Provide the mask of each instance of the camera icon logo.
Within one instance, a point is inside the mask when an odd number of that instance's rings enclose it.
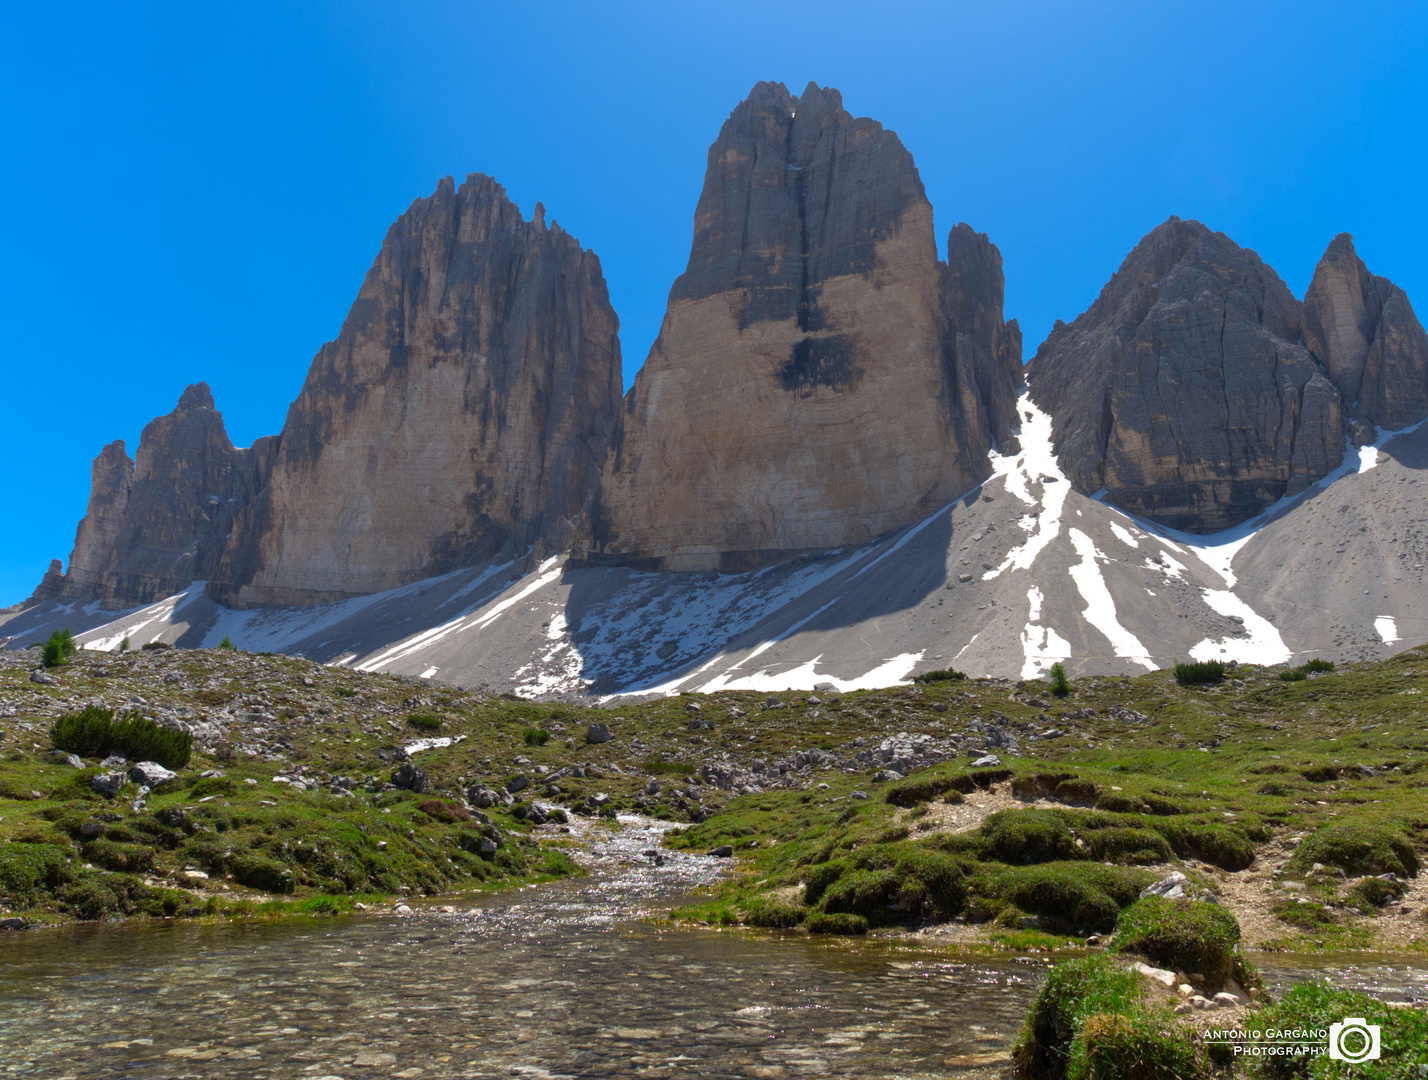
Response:
[[[1365,1019],[1351,1017],[1329,1026],[1329,1059],[1355,1064],[1379,1059],[1381,1055],[1380,1025],[1367,1023]]]

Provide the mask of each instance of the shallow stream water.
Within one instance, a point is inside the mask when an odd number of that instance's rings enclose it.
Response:
[[[659,1077],[990,1077],[1004,1071],[1010,1046],[1046,968],[1032,959],[949,959],[881,944],[671,928],[649,920],[719,874],[720,861],[663,851],[656,862],[657,823],[631,821],[617,834],[590,837],[596,869],[586,878],[463,901],[454,913],[414,903],[412,913],[255,923],[94,926],[6,935],[0,942],[0,1073],[19,1077],[252,1078]],[[1336,980],[1396,997],[1428,997],[1428,969],[1387,960],[1331,969]],[[1325,975],[1325,965],[1292,963],[1269,966],[1270,983]]]

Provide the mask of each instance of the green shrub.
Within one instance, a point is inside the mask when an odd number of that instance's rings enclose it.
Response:
[[[809,915],[807,919],[807,928],[811,933],[850,936],[867,934],[868,922],[864,917],[855,914],[841,913],[828,914],[816,912]]]
[[[78,713],[62,714],[51,728],[52,743],[57,749],[87,757],[100,756],[115,749],[132,760],[154,761],[170,769],[181,769],[187,764],[191,754],[192,736],[188,733],[164,727],[135,713],[115,721],[112,710],[89,706]]]
[[[1185,899],[1173,900],[1153,896],[1138,900],[1120,913],[1111,945],[1114,951],[1139,955],[1160,966],[1179,972],[1203,974],[1208,992],[1217,991],[1233,974],[1240,929],[1234,917],[1221,905]]]
[[[1327,672],[1335,670],[1335,663],[1322,659],[1316,658],[1308,661],[1300,667],[1308,673],[1314,673]]]
[[[437,716],[427,713],[416,713],[408,715],[406,721],[409,725],[423,730],[434,731],[439,730],[441,726],[441,721]]]
[[[1129,1014],[1140,1005],[1143,989],[1139,977],[1108,956],[1092,956],[1061,963],[1052,968],[1033,1003],[1014,1051],[1018,1073],[1039,1080],[1063,1080],[1086,1017],[1107,1013]]]
[[[1049,671],[1050,685],[1050,693],[1059,698],[1064,698],[1070,693],[1071,689],[1064,664],[1057,662],[1052,665]]]
[[[1423,1065],[1428,1064],[1428,1015],[1418,1008],[1391,1008],[1382,1001],[1361,992],[1334,988],[1318,981],[1298,983],[1286,991],[1279,1000],[1255,1016],[1254,1027],[1266,1030],[1319,1029],[1352,1016],[1380,1026],[1381,1058],[1350,1066],[1330,1060],[1327,1055],[1311,1057],[1267,1057],[1257,1059],[1251,1075],[1272,1080],[1298,1080],[1304,1078],[1352,1077],[1356,1080],[1384,1080],[1421,1074]]]
[[[248,851],[235,854],[227,863],[229,871],[239,883],[248,887],[275,893],[290,893],[294,886],[292,872],[281,863],[260,853]]]
[[[949,919],[962,911],[967,895],[964,868],[954,857],[926,843],[898,841],[862,848],[848,858],[808,868],[805,874],[805,901],[810,907],[819,906],[824,913],[849,913],[861,915],[871,924],[881,925],[904,920],[909,916],[939,920]]]
[[[1287,682],[1302,681],[1307,678],[1307,672],[1298,668],[1281,671],[1278,675],[1278,680]]]
[[[52,844],[9,843],[0,845],[0,893],[12,897],[21,907],[35,903],[42,892],[53,890],[71,878],[73,874],[65,848]]]
[[[1174,667],[1174,677],[1179,685],[1197,685],[1218,683],[1223,681],[1225,668],[1220,660],[1194,663],[1176,663]]]
[[[66,665],[77,652],[77,645],[70,630],[55,630],[42,648],[42,662],[47,669]]]
[[[130,651],[130,639],[126,634],[122,639],[117,650],[122,653]]]
[[[1131,827],[1109,827],[1088,832],[1085,837],[1087,856],[1097,861],[1149,865],[1171,861],[1173,854],[1170,845],[1162,835],[1151,830]]]
[[[1366,877],[1358,880],[1347,890],[1346,899],[1351,905],[1364,914],[1371,914],[1388,903],[1402,898],[1406,891],[1405,885],[1396,878]]]
[[[152,869],[154,864],[154,853],[151,848],[135,843],[117,842],[107,837],[101,837],[85,843],[81,849],[84,857],[97,866],[112,871],[126,873],[143,873]]]
[[[795,901],[787,900],[772,894],[764,893],[751,898],[746,905],[746,920],[749,925],[774,929],[787,929],[797,926],[807,915],[806,909]]]
[[[1420,864],[1416,853],[1404,833],[1394,827],[1370,822],[1338,821],[1322,826],[1300,843],[1288,865],[1297,871],[1307,872],[1315,862],[1338,867],[1351,876],[1374,875],[1391,872],[1401,877],[1415,877]]]
[[[172,644],[162,641],[152,641],[141,646],[141,651],[160,651],[172,648]]]
[[[951,668],[925,672],[914,677],[914,682],[925,684],[943,681],[958,681],[967,679],[967,674]]]
[[[235,651],[236,647],[229,635],[225,634],[216,648],[229,651]]]
[[[1064,933],[1106,932],[1114,927],[1120,909],[1136,901],[1140,890],[1154,878],[1145,871],[1111,867],[1089,862],[1054,862],[1002,870],[987,865],[973,878],[973,890],[981,896],[1004,902],[1023,912],[1037,916],[1047,929]]]
[[[1171,1013],[1162,1008],[1142,1007],[1127,1012],[1097,1012],[1085,1016],[1080,1026],[1079,1036],[1073,1044],[1066,1074],[1069,1080],[1187,1080],[1212,1075],[1203,1046],[1189,1028],[1177,1022]]]
[[[1332,671],[1336,668],[1332,662],[1315,658],[1295,668],[1279,672],[1278,678],[1283,681],[1303,681],[1309,674]]]
[[[530,746],[544,746],[549,740],[551,736],[551,732],[547,730],[528,727],[523,731],[523,737],[525,745]]]
[[[1020,865],[1076,858],[1079,854],[1070,828],[1062,818],[1052,811],[1029,808],[1001,810],[991,815],[983,822],[980,831],[985,840],[988,855],[1004,863]]]

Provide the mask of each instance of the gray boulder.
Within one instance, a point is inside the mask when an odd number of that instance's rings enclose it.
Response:
[[[408,761],[403,763],[399,768],[392,773],[391,782],[396,788],[412,791],[416,793],[427,793],[430,788],[429,778],[424,771]]]
[[[586,741],[591,744],[602,744],[610,741],[615,737],[609,726],[603,723],[593,723],[587,728]]]
[[[128,777],[136,783],[147,786],[152,789],[177,778],[178,774],[153,761],[144,761],[136,764],[128,770]]]
[[[99,774],[93,777],[90,782],[91,788],[97,792],[112,797],[118,794],[128,784],[128,777],[122,772],[111,772]]]

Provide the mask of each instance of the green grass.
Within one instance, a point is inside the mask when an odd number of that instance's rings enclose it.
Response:
[[[1316,863],[1337,867],[1352,875],[1393,873],[1401,877],[1415,877],[1420,867],[1419,859],[1407,835],[1393,823],[1363,820],[1330,822],[1317,829],[1298,846],[1290,862],[1291,868],[1305,873]]]
[[[1381,1027],[1381,1058],[1357,1064],[1331,1061],[1327,1054],[1314,1057],[1268,1057],[1257,1059],[1246,1074],[1268,1080],[1293,1080],[1332,1077],[1359,1080],[1383,1080],[1420,1075],[1419,1066],[1428,1065],[1428,1015],[1420,1008],[1391,1008],[1378,999],[1356,991],[1335,989],[1320,983],[1311,982],[1294,985],[1276,1002],[1255,1016],[1255,1028],[1265,1029],[1318,1030],[1353,1016]]]
[[[1235,972],[1240,928],[1232,914],[1220,905],[1185,899],[1171,900],[1153,896],[1138,900],[1119,914],[1111,946],[1115,951],[1141,956],[1158,966],[1178,972],[1203,975],[1207,992],[1218,991]]]

